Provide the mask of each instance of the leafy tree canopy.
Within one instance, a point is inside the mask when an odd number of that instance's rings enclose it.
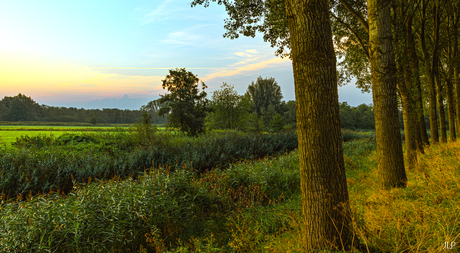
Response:
[[[220,89],[214,91],[212,96],[211,107],[213,111],[209,116],[210,126],[216,128],[237,129],[244,129],[245,122],[247,118],[250,107],[250,99],[248,95],[240,95],[234,90],[234,86],[228,84],[224,82]]]
[[[162,87],[170,93],[161,96],[158,103],[166,105],[159,110],[159,115],[162,116],[168,113],[168,122],[174,127],[179,127],[181,131],[191,136],[195,136],[199,133],[204,132],[204,123],[206,115],[209,110],[208,105],[207,93],[204,91],[207,86],[199,80],[197,76],[183,68],[178,68],[169,70],[169,73],[163,81]],[[202,91],[200,93],[199,86],[201,82]]]
[[[280,87],[274,78],[266,78],[258,77],[256,82],[252,82],[248,87],[247,92],[252,101],[252,105],[251,109],[256,112],[260,118],[264,112],[268,112],[270,104],[274,109],[278,111],[280,110],[281,100],[283,98]]]

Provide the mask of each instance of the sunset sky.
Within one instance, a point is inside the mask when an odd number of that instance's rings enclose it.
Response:
[[[274,77],[282,89],[284,100],[294,100],[294,86],[291,60],[274,57],[274,49],[259,36],[252,38],[241,37],[235,41],[222,37],[224,20],[227,16],[224,7],[213,4],[208,8],[200,7],[190,8],[190,0],[156,0],[152,1],[136,0],[125,1],[91,0],[68,1],[56,0],[1,0],[0,8],[0,98],[21,93],[31,97],[39,103],[55,106],[94,108],[115,107],[122,109],[135,109],[165,93],[160,86],[169,69],[182,67],[194,73],[208,85],[207,91],[209,95],[225,82],[233,85],[240,94],[244,93],[248,85],[259,77]],[[339,99],[355,106],[364,103],[372,103],[371,94],[362,94],[353,84],[339,89]]]

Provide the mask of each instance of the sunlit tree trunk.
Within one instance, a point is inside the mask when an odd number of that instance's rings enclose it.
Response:
[[[390,11],[392,1],[388,0],[367,0],[369,27],[369,52],[371,64],[372,84],[376,133],[378,168],[382,187],[387,189],[395,187],[406,187],[407,179],[404,164],[397,106],[396,87],[397,81],[395,60],[392,42],[391,20]]]
[[[404,17],[404,10],[406,9],[405,2],[401,2],[395,11],[399,16],[395,14],[397,23],[395,27],[395,49],[398,77],[398,84],[402,105],[405,139],[406,157],[408,169],[412,169],[415,167],[417,159],[417,134],[420,135],[420,131],[415,130],[419,130],[416,111],[415,108],[416,105],[415,100],[415,91],[411,70],[409,67],[409,61],[411,60],[408,54],[408,35],[411,30],[411,17]]]
[[[335,53],[333,49],[328,0],[286,0],[286,10],[289,26],[296,99],[296,110],[298,135],[302,202],[302,210],[304,221],[304,238],[305,251],[309,252],[316,249],[345,249],[350,248],[353,234],[351,229],[349,199],[345,174],[341,136],[338,97]]]

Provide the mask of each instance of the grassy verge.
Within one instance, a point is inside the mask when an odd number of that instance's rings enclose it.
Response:
[[[355,232],[367,252],[457,252],[460,248],[460,142],[456,142],[434,146],[427,149],[425,154],[419,154],[418,166],[412,171],[408,171],[408,186],[404,189],[395,189],[388,191],[379,189],[375,157],[375,151],[369,156],[363,158],[360,166],[355,167],[354,171],[347,170],[348,180],[348,185],[353,216]],[[283,204],[278,213],[279,217],[285,217],[286,221],[278,234],[269,237],[257,247],[257,251],[269,250],[271,252],[302,252],[301,237],[300,195]],[[445,248],[446,244],[451,247],[455,245],[452,250]],[[255,216],[249,216],[248,221]],[[255,226],[260,226],[260,222]]]

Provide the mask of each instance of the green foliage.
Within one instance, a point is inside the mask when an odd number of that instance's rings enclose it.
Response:
[[[139,145],[144,146],[150,146],[155,144],[155,140],[159,138],[156,137],[157,130],[156,126],[151,124],[151,120],[152,116],[146,112],[144,112],[143,117],[141,121],[135,124],[135,135]]]
[[[164,107],[165,105],[164,103],[160,103],[160,99],[156,99],[158,100],[153,100],[148,102],[147,105],[145,105],[141,106],[140,110],[148,113],[152,118],[152,122],[155,124],[161,124],[166,122],[166,117],[164,114],[161,118],[158,114],[160,109]]]
[[[262,117],[258,117],[256,113],[254,111],[250,116],[248,122],[249,127],[249,131],[255,133],[259,133],[263,132],[265,128],[264,123]]]
[[[359,139],[370,138],[374,140],[374,142],[376,137],[374,131],[358,131],[360,130],[355,131],[346,129],[342,129],[341,134],[342,132],[342,141],[347,142],[353,140]]]
[[[0,238],[1,252],[43,251],[60,252],[155,252],[168,250],[172,252],[225,252],[242,250],[265,251],[275,246],[267,243],[273,238],[279,238],[280,233],[295,231],[297,226],[292,223],[293,213],[300,213],[300,180],[298,168],[299,160],[298,152],[294,151],[277,157],[255,161],[244,161],[229,165],[226,170],[220,169],[213,170],[199,176],[190,170],[178,169],[174,172],[161,168],[142,173],[138,180],[113,178],[107,181],[98,180],[93,178],[88,180],[91,184],[78,184],[74,186],[74,191],[66,196],[62,191],[38,196],[23,194],[27,201],[3,201],[0,210]],[[370,150],[375,149],[375,142],[370,138],[343,144],[346,155],[354,158],[365,155]],[[71,135],[67,135],[60,140],[77,146],[97,142],[96,138]],[[198,139],[182,138],[175,139],[179,143]],[[238,135],[229,135],[228,141]]]
[[[2,120],[9,121],[32,121],[36,119],[41,113],[41,108],[34,100],[20,93],[14,97],[4,97],[0,102],[0,116]]]
[[[285,123],[284,119],[283,118],[280,114],[277,113],[273,118],[271,124],[271,128],[272,132],[280,132],[284,129]]]
[[[152,129],[141,126],[139,130],[133,134],[123,131],[111,133],[65,134],[57,138],[45,136],[19,138],[15,144],[17,148],[0,155],[0,190],[11,197],[20,194],[43,192],[53,189],[60,189],[67,192],[73,187],[73,181],[86,182],[88,178],[109,179],[116,175],[124,178],[132,175],[135,177],[145,169],[151,167],[153,163],[171,166],[173,170],[186,166],[202,173],[213,168],[227,168],[231,162],[243,159],[254,159],[270,155],[274,155],[295,149],[297,145],[297,137],[295,132],[291,132],[273,135],[265,134],[245,134],[233,132],[212,134],[198,138],[184,137],[162,133],[155,135]]]
[[[137,252],[141,245],[150,251],[155,249],[148,242],[149,238],[158,236],[165,239],[167,243],[180,239],[186,240],[188,235],[200,233],[200,221],[204,215],[204,206],[220,205],[219,198],[211,198],[204,190],[191,184],[193,174],[183,170],[171,174],[163,170],[158,170],[141,177],[135,183],[131,180],[122,181],[114,180],[92,184],[78,190],[67,196],[58,193],[46,196],[30,197],[28,202],[22,203],[10,203],[1,207],[1,220],[2,234],[0,238],[1,252],[41,251],[62,252]]]
[[[68,196],[60,192],[37,196],[27,196],[28,201],[4,203],[0,209],[0,225],[2,232],[0,243],[4,251],[15,252],[23,250],[69,252],[136,252],[142,248],[151,251],[168,245],[180,249],[197,250],[201,248],[215,248],[218,244],[221,248],[232,238],[225,217],[229,212],[243,208],[276,203],[300,190],[298,170],[298,154],[295,152],[275,158],[252,162],[244,162],[231,166],[226,170],[215,170],[198,179],[190,170],[177,170],[173,173],[168,170],[160,169],[146,173],[136,181],[130,179],[122,181],[114,179],[104,182],[100,181],[84,186],[79,186]],[[190,246],[180,242],[195,242]],[[204,238],[202,243],[195,237]]]
[[[369,105],[362,104],[356,107],[353,107],[344,102],[339,104],[341,127],[344,128],[353,130],[356,129],[375,129],[375,125],[373,107]]]
[[[235,91],[233,86],[226,83],[224,83],[219,90],[213,91],[212,99],[210,107],[212,112],[208,114],[207,120],[209,128],[214,129],[236,129],[243,130],[247,120],[248,114],[250,107],[250,100],[249,96],[244,96],[240,95]]]
[[[291,100],[287,102],[283,101],[281,107],[282,107],[284,112],[283,117],[286,124],[286,125],[290,125],[292,128],[296,128],[296,106],[295,101]]]
[[[97,122],[97,118],[93,116],[93,117],[90,118],[89,121],[92,125],[96,125],[98,121]]]
[[[247,93],[250,98],[252,102],[251,110],[257,113],[257,116],[260,117],[264,114],[264,112],[280,111],[281,100],[283,97],[281,93],[281,89],[277,82],[276,82],[274,78],[266,78],[258,77],[256,82],[253,82],[248,86]],[[272,114],[270,117],[274,116]],[[273,107],[270,109],[269,107]]]
[[[37,122],[53,122],[55,125],[57,121],[60,126],[66,123],[73,123],[74,126],[77,121],[80,124],[90,124],[89,120],[95,117],[99,123],[107,124],[108,123],[134,123],[140,119],[142,115],[142,111],[136,110],[104,109],[93,109],[87,110],[82,108],[78,109],[73,107],[68,108],[62,107],[56,107],[38,104],[33,99],[22,94],[18,94],[17,96],[11,97],[4,97],[0,102],[0,119],[9,123],[14,122],[26,121],[30,124],[36,124]],[[154,123],[165,123],[164,119],[155,114],[157,121]]]
[[[209,110],[208,105],[207,95],[204,89],[208,87],[202,82],[201,83],[202,90],[200,93],[198,88],[199,82],[199,78],[189,71],[187,72],[185,68],[169,70],[169,73],[163,81],[162,87],[171,93],[160,96],[159,103],[166,105],[159,110],[159,115],[162,116],[168,113],[168,122],[174,127],[179,127],[181,131],[192,136],[194,136],[205,131],[204,124],[206,115]]]

